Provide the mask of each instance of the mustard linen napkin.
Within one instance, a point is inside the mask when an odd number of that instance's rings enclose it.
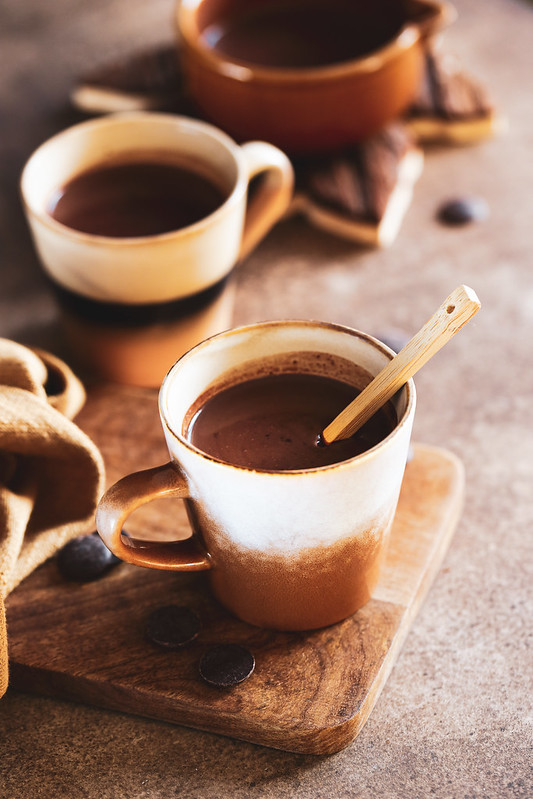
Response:
[[[71,539],[94,530],[95,507],[104,487],[104,466],[101,454],[94,443],[71,420],[85,403],[85,391],[80,381],[62,361],[43,351],[30,349],[12,341],[0,338],[0,698],[6,691],[8,679],[8,652],[4,601],[9,593],[35,568]]]

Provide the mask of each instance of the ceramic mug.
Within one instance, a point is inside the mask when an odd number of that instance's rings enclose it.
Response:
[[[416,96],[424,71],[424,56],[427,40],[455,18],[455,10],[445,0],[413,0],[405,4],[392,0],[293,0],[283,3],[241,0],[180,0],[176,6],[176,21],[181,59],[189,92],[204,115],[239,140],[258,136],[295,155],[348,146],[371,136],[405,112]]]
[[[219,601],[240,619],[263,628],[290,630],[321,628],[346,618],[367,602],[377,583],[403,477],[415,409],[415,388],[411,380],[393,398],[398,422],[388,436],[363,454],[328,466],[290,471],[253,470],[221,461],[195,448],[186,437],[188,413],[204,392],[270,372],[300,371],[337,377],[362,389],[395,354],[372,336],[344,327],[316,321],[267,322],[227,331],[199,344],[174,364],[163,381],[159,396],[159,411],[170,459],[167,464],[128,475],[106,491],[97,508],[96,526],[107,547],[124,561],[152,568],[181,571],[208,570],[212,591]],[[137,542],[120,533],[127,518],[137,507],[160,497],[184,498],[194,533],[190,539],[168,543]]]
[[[208,336],[230,326],[233,307],[232,271],[237,262],[248,254],[287,210],[292,195],[293,169],[285,154],[268,143],[255,141],[239,146],[221,130],[203,122],[175,115],[139,112],[113,115],[75,125],[48,140],[32,154],[21,175],[21,193],[35,246],[60,304],[69,344],[86,366],[104,378],[136,385],[158,387],[171,364],[183,353]],[[124,238],[83,233],[56,220],[48,210],[51,196],[76,176],[109,163],[142,162],[181,164],[204,173],[219,187],[224,199],[215,211],[191,225],[157,235],[135,236]],[[250,200],[247,190],[252,177],[264,175]]]

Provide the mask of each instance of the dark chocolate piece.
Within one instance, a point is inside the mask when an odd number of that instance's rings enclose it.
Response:
[[[123,92],[132,93],[177,94],[182,82],[182,76],[179,64],[177,49],[174,45],[168,46],[163,45],[125,56],[94,70],[82,78],[82,84],[118,90]]]
[[[369,218],[377,222],[383,218],[389,202],[390,197],[397,183],[400,163],[413,143],[410,135],[401,125],[391,125],[361,145],[361,156],[363,176],[363,183],[367,196]]]
[[[149,616],[146,627],[146,635],[150,641],[165,649],[173,650],[181,648],[196,638],[201,628],[200,618],[190,608],[174,605],[168,605],[156,609]]]
[[[194,116],[199,114],[195,105],[189,96],[185,86],[176,45],[162,45],[124,56],[102,66],[80,77],[71,92],[71,101],[78,108],[87,113],[107,113],[111,111],[140,110],[168,110]]]
[[[403,158],[412,147],[412,137],[402,125],[391,125],[366,141],[335,154],[299,160],[295,165],[297,177],[297,186],[315,202],[352,219],[359,219],[377,223],[382,219],[392,192],[397,183],[399,167]]]
[[[93,533],[73,539],[64,546],[58,553],[57,562],[60,573],[66,579],[81,582],[87,582],[100,578],[113,567],[122,562],[106,546],[97,533]]]
[[[199,663],[199,671],[203,680],[214,687],[228,687],[236,685],[244,681],[253,673],[255,666],[255,660],[252,654],[242,646],[235,644],[224,644],[213,647],[205,652]]]
[[[459,62],[449,54],[443,54],[428,50],[426,53],[425,74],[420,86],[418,95],[409,112],[411,116],[436,116],[449,120],[466,119],[482,117],[492,114],[493,108],[485,88],[475,79],[461,70]]]
[[[329,208],[339,211],[351,217],[362,218],[367,216],[367,203],[363,188],[363,178],[358,150],[354,149],[348,153],[327,158],[318,158],[303,165],[301,170],[302,188],[312,199]]]
[[[450,225],[464,225],[473,222],[478,222],[483,221],[488,218],[489,212],[489,207],[487,203],[482,197],[470,196],[450,200],[441,205],[437,214],[439,220],[445,224]]]

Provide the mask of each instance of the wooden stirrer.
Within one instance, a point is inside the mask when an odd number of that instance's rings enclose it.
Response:
[[[476,293],[469,287],[462,285],[454,290],[421,329],[346,408],[324,429],[319,437],[324,444],[329,444],[336,440],[350,437],[390,398],[477,313],[481,305]]]

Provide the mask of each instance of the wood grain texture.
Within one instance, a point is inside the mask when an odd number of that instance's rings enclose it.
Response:
[[[203,574],[176,575],[122,564],[96,583],[79,584],[63,581],[54,559],[35,572],[9,598],[7,609],[10,637],[11,685],[19,690],[60,697],[205,730],[280,749],[313,754],[330,754],[343,748],[355,738],[375,704],[421,602],[438,569],[454,529],[462,504],[463,472],[460,462],[447,451],[418,445],[407,469],[381,582],[372,600],[354,616],[339,625],[309,633],[278,633],[249,626],[232,617],[211,596]],[[120,403],[110,404],[107,388],[95,390],[81,420],[96,439],[101,438],[109,468],[109,482],[138,465],[139,455],[153,463],[166,455],[159,439],[155,397],[153,392],[123,389]],[[149,612],[171,602],[195,608],[204,625],[198,638],[182,651],[170,652],[157,649],[145,639],[144,628]],[[256,671],[246,682],[231,689],[219,690],[204,684],[198,673],[198,661],[208,647],[221,642],[239,643],[254,652]],[[186,519],[180,515],[181,507],[170,506],[141,522],[155,538],[162,536],[171,519],[186,536]],[[126,448],[131,441],[138,441],[138,448]]]

